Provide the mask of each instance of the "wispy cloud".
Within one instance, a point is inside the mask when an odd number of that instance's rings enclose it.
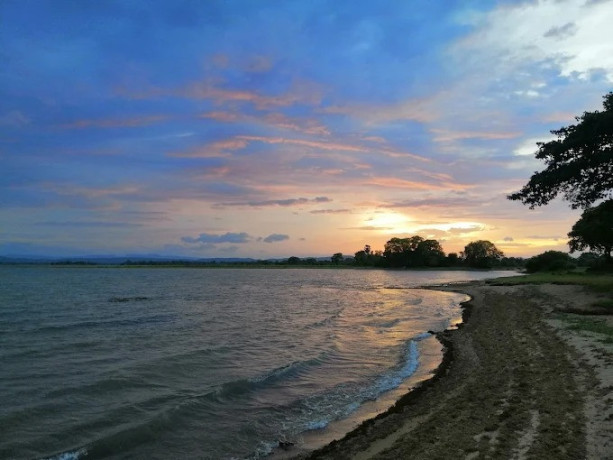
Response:
[[[320,209],[318,210],[313,210],[309,212],[312,214],[348,214],[352,212],[350,209]]]
[[[0,126],[21,127],[30,124],[31,120],[19,110],[13,110],[0,115]]]
[[[61,125],[62,128],[67,129],[83,129],[92,127],[99,128],[116,128],[131,127],[144,126],[162,122],[168,120],[170,116],[164,115],[148,115],[144,116],[131,118],[105,119],[84,119]]]
[[[285,207],[298,206],[313,203],[317,204],[320,203],[324,203],[332,201],[330,198],[326,197],[304,198],[299,198],[278,199],[272,200],[251,201],[243,202],[234,202],[218,203],[214,205],[216,208],[231,207],[253,207],[257,208],[275,206]]]
[[[208,119],[225,123],[250,123],[273,127],[278,129],[289,130],[311,135],[323,136],[327,136],[331,134],[330,130],[319,120],[315,118],[295,117],[291,117],[280,112],[276,112],[254,115],[246,113],[222,111],[211,111],[200,114],[200,118]]]
[[[229,232],[224,234],[218,234],[202,233],[196,237],[191,237],[187,236],[180,238],[183,242],[192,244],[197,243],[211,244],[228,243],[239,244],[248,243],[252,239],[248,234],[244,232],[238,233],[233,233]]]
[[[118,95],[134,99],[152,99],[166,97],[184,98],[194,100],[209,100],[219,106],[234,106],[248,104],[259,110],[267,110],[282,107],[288,107],[296,105],[318,106],[323,95],[317,85],[307,83],[303,81],[295,81],[287,91],[276,94],[264,94],[263,92],[241,88],[224,87],[217,82],[204,80],[192,82],[180,88],[151,87],[139,90],[122,87],[115,88]]]
[[[276,234],[271,234],[264,238],[263,239],[262,241],[266,243],[272,243],[284,241],[289,240],[289,236],[285,234],[278,234],[274,233]]]

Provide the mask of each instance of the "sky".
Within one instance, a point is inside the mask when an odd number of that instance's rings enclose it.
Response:
[[[534,158],[536,142],[553,140],[550,130],[574,123],[577,114],[602,109],[602,97],[613,88],[613,0],[502,1],[320,0],[135,1],[2,0],[0,10],[0,255],[38,255],[55,256],[151,254],[191,257],[246,257],[261,258],[350,255],[368,245],[379,251],[390,238],[418,235],[440,241],[445,252],[459,252],[471,241],[488,239],[509,256],[531,256],[547,250],[568,250],[566,235],[581,213],[560,200],[533,210],[505,196],[520,189],[543,164]]]

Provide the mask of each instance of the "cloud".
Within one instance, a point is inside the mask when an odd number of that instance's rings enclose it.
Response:
[[[498,8],[477,17],[475,31],[456,45],[452,51],[458,59],[467,59],[466,64],[475,71],[487,68],[489,80],[514,72],[527,72],[534,75],[555,69],[560,76],[575,79],[587,79],[592,72],[601,68],[609,82],[613,81],[613,28],[609,26],[613,21],[613,10],[609,4],[601,3],[592,4],[586,7],[584,0],[545,0],[537,2],[521,2],[517,4],[501,4]]]
[[[0,126],[21,127],[29,124],[32,121],[21,112],[17,110],[13,110],[0,116]]]
[[[315,106],[319,105],[322,98],[322,93],[316,85],[304,82],[294,81],[287,91],[273,95],[268,94],[258,91],[220,86],[216,81],[205,81],[193,81],[182,87],[168,88],[153,86],[144,89],[134,90],[123,88],[117,88],[116,91],[119,95],[133,99],[155,99],[165,97],[172,97],[196,100],[209,100],[219,106],[238,106],[248,104],[259,110],[267,110],[275,108],[299,105]]]
[[[203,118],[225,123],[247,123],[263,125],[285,130],[290,130],[310,135],[327,136],[331,134],[329,128],[316,118],[298,117],[291,117],[279,112],[275,112],[264,114],[250,115],[250,114],[233,111],[210,111],[199,114],[199,118]]]
[[[112,128],[131,127],[144,126],[168,120],[170,117],[163,115],[152,115],[147,116],[119,119],[87,119],[79,120],[66,124],[61,125],[62,128],[67,129],[83,129],[91,127],[102,128]]]
[[[238,233],[231,233],[230,232],[223,234],[214,234],[202,233],[196,238],[186,236],[181,238],[183,242],[192,244],[197,243],[211,244],[226,243],[240,244],[249,242],[251,238],[248,234],[244,232]]]
[[[512,242],[515,240],[511,237],[508,236],[504,238],[503,241],[508,242]]]
[[[264,73],[270,71],[273,67],[273,63],[271,58],[267,56],[257,55],[250,58],[248,62],[245,71],[253,73]]]
[[[321,209],[319,210],[313,210],[309,212],[312,214],[347,214],[353,212],[349,209]]]
[[[421,198],[408,199],[396,202],[386,203],[379,206],[382,208],[452,208],[456,209],[462,207],[461,208],[478,206],[486,202],[481,198],[476,198],[468,196],[459,195],[457,196],[452,196],[434,197],[428,196]]]
[[[330,198],[321,196],[322,197],[308,198],[293,198],[273,200],[250,201],[246,202],[236,202],[218,203],[213,206],[218,208],[238,206],[239,207],[264,207],[277,206],[286,207],[297,206],[312,203],[324,203],[333,201]]]
[[[570,22],[563,25],[564,26],[554,27],[550,28],[543,36],[547,38],[551,38],[562,39],[570,37],[577,32],[577,27],[574,23]]]
[[[271,243],[289,240],[289,236],[285,234],[270,234],[262,240],[266,243]]]
[[[546,236],[533,235],[525,237],[528,239],[545,240],[550,240],[557,241],[564,238],[557,236]]]
[[[500,140],[503,139],[512,139],[521,136],[521,132],[503,132],[481,131],[483,132],[475,131],[456,131],[444,129],[437,129],[435,128],[430,131],[435,134],[434,139],[435,142],[450,142],[458,140],[475,139]]]
[[[169,153],[168,157],[185,158],[227,158],[232,156],[231,152],[244,149],[249,144],[246,140],[235,138],[228,139],[211,142],[197,148],[186,151]]]
[[[452,189],[458,190],[467,189],[473,187],[472,185],[445,182],[440,184],[434,184],[426,182],[406,180],[393,177],[373,177],[364,180],[363,184],[381,187],[390,188],[411,189],[415,190]]]
[[[78,228],[80,227],[85,228],[89,227],[96,228],[120,228],[141,227],[145,225],[143,223],[127,222],[121,222],[117,221],[113,222],[107,221],[44,221],[42,222],[37,222],[36,225],[55,227],[74,228]]]
[[[419,161],[426,162],[430,162],[430,159],[416,154],[405,151],[379,147],[373,148],[367,146],[350,143],[344,143],[315,140],[275,137],[257,136],[238,136],[238,138],[256,142],[261,142],[271,144],[285,144],[302,146],[325,151],[365,153],[380,153],[392,157],[403,157],[412,158]]]

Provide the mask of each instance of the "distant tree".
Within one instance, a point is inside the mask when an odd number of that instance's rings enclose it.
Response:
[[[479,240],[468,244],[465,248],[462,254],[464,260],[468,266],[476,268],[490,268],[499,260],[504,256],[503,252],[497,249],[495,245],[489,241],[485,240]]]
[[[389,267],[404,267],[415,266],[415,253],[420,243],[425,239],[417,235],[409,238],[392,238],[386,242],[383,254]]]
[[[455,266],[459,264],[459,257],[457,253],[448,253],[446,259],[447,259],[445,265],[450,266]]]
[[[288,257],[287,264],[292,265],[296,265],[300,264],[301,260],[301,259],[295,256]]]
[[[313,257],[309,257],[305,259],[304,258],[304,263],[308,265],[316,265],[317,263],[317,259]]]
[[[613,261],[611,254],[613,247],[613,200],[609,200],[601,203],[597,206],[586,209],[579,220],[573,226],[571,232],[568,233],[569,239],[569,245],[571,253],[575,251],[580,251],[588,248],[593,251],[603,254],[605,258],[605,262],[610,265]]]
[[[339,265],[344,259],[343,254],[339,252],[340,253],[336,253],[331,256],[331,260],[332,264]]]
[[[510,268],[517,268],[524,267],[526,262],[526,260],[520,257],[502,257],[500,260],[500,265],[501,267]]]
[[[594,252],[583,252],[577,259],[577,265],[581,267],[589,267],[597,265],[600,260],[605,258],[599,254]]]
[[[557,271],[570,269],[576,267],[576,262],[569,254],[559,251],[550,250],[529,259],[525,265],[526,270],[530,273],[541,271]]]
[[[547,204],[561,192],[572,208],[587,208],[599,200],[613,196],[613,91],[604,96],[604,111],[585,112],[582,116],[576,118],[578,124],[551,131],[559,139],[544,143],[539,141],[536,158],[544,161],[547,166],[545,170],[534,173],[527,184],[518,192],[507,196],[512,200],[519,200],[532,208]]]
[[[420,241],[415,250],[415,265],[420,265],[434,267],[442,265],[445,258],[444,252],[439,242],[431,239]]]

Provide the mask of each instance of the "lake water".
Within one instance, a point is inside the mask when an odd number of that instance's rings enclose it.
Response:
[[[440,346],[427,331],[443,330],[461,316],[459,305],[465,295],[414,288],[420,286],[509,275],[510,272],[409,271],[300,269],[72,268],[36,266],[0,268],[0,458],[150,458],[259,458],[269,453],[283,439],[310,448],[355,426],[358,422],[386,409],[418,377],[432,371],[440,357]]]

